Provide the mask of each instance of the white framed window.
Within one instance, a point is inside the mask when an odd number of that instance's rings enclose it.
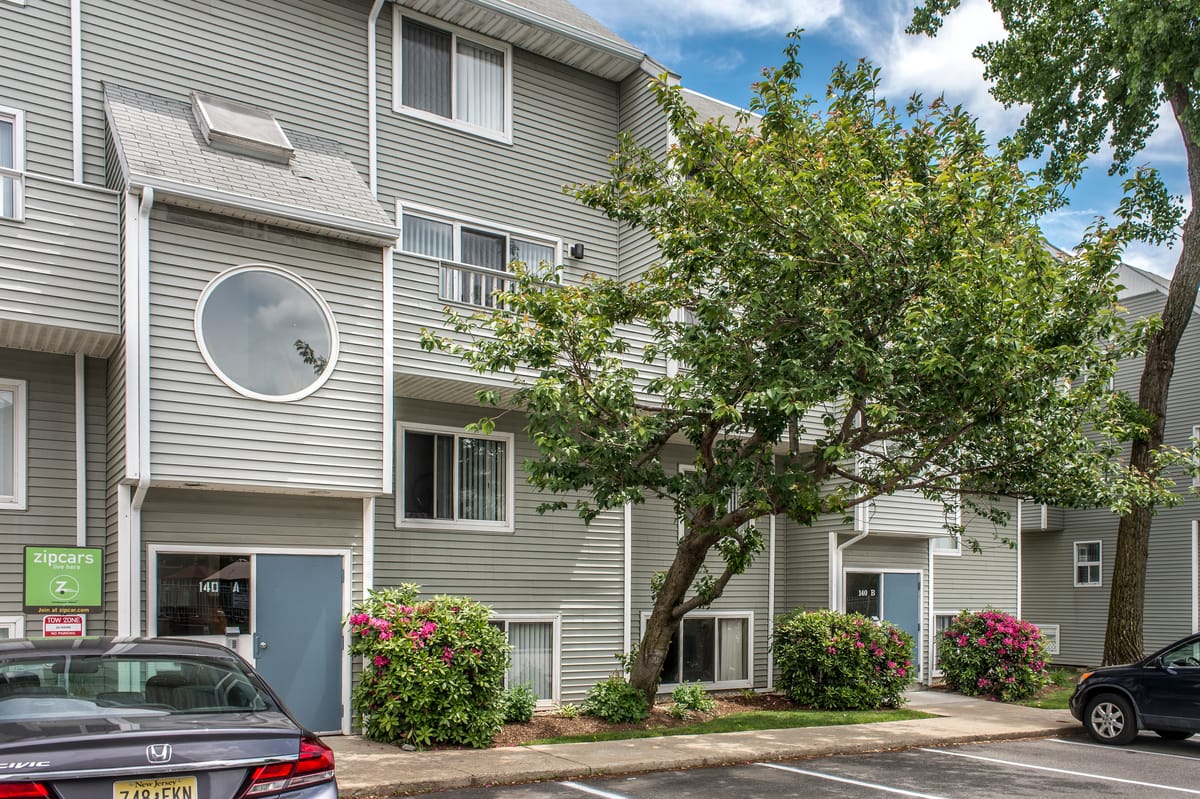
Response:
[[[421,17],[401,12],[398,4],[394,13],[394,108],[398,111],[505,142],[511,141],[511,49],[507,44]]]
[[[715,689],[752,687],[753,641],[753,613],[749,611],[698,611],[686,615],[674,631],[664,663],[661,684],[667,686],[687,682],[698,682]],[[649,612],[643,612],[641,617],[643,634],[649,617]]]
[[[0,106],[0,219],[19,221],[23,219],[25,157],[24,150],[25,134],[24,130],[25,118],[22,110]]]
[[[1036,625],[1046,641],[1046,654],[1051,656],[1059,654],[1061,633],[1059,624],[1039,624]]]
[[[0,617],[0,639],[20,638],[25,637],[25,633],[24,629],[25,621],[24,616],[18,615],[6,615]]]
[[[538,614],[526,615],[503,614],[492,618],[489,622],[503,630],[512,649],[510,666],[505,675],[505,688],[527,685],[538,699],[538,706],[547,708],[557,703],[560,696],[560,684],[558,666],[558,654],[561,643],[561,624],[559,616]]]
[[[934,661],[931,673],[934,676],[942,676],[942,671],[938,662],[938,655],[944,634],[950,627],[953,621],[958,615],[957,611],[951,612],[942,611],[934,613],[934,636],[933,657]]]
[[[253,263],[228,269],[213,278],[203,291],[197,303],[194,322],[195,334],[201,355],[217,377],[236,392],[250,398],[277,402],[294,401],[308,396],[325,384],[335,369],[339,347],[338,329],[331,309],[313,287],[293,273],[272,265]]]
[[[0,510],[25,510],[27,501],[26,490],[27,433],[27,387],[25,381],[0,378]]]
[[[1073,544],[1074,554],[1074,587],[1093,587],[1102,585],[1102,541],[1080,541]]]
[[[514,530],[514,436],[504,433],[485,435],[464,433],[461,429],[427,426],[397,425],[396,476],[397,527],[447,528],[508,532]]]
[[[445,301],[487,308],[500,307],[494,293],[506,290],[512,285],[511,264],[517,261],[523,262],[545,280],[555,280],[561,251],[561,241],[546,236],[515,230],[413,206],[400,206],[397,212],[402,233],[400,250],[407,253],[440,261],[439,298]]]
[[[961,536],[956,534],[948,534],[931,538],[933,555],[944,556],[961,556]]]

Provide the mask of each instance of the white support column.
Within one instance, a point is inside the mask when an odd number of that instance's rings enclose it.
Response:
[[[769,518],[768,571],[767,649],[767,691],[774,691],[774,667],[773,654],[770,644],[773,634],[776,611],[776,530],[777,516],[773,514]]]
[[[632,503],[627,502],[624,506],[623,563],[622,627],[622,652],[627,655],[630,651],[632,646],[631,632],[632,620]]]
[[[75,466],[76,488],[76,544],[81,547],[87,545],[87,468],[86,421],[85,358],[83,354],[76,352],[75,357],[74,385],[75,391]]]
[[[376,534],[375,521],[376,499],[373,497],[363,498],[363,534],[362,557],[362,598],[366,599],[369,592],[374,586],[375,552],[375,538]]]

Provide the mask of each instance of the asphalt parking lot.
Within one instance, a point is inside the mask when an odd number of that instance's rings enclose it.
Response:
[[[733,767],[662,772],[632,776],[441,792],[437,796],[464,799],[558,799],[593,796],[605,799],[672,799],[726,797],[737,799],[803,797],[918,797],[924,799],[968,799],[988,797],[1135,797],[1139,799],[1200,795],[1200,741],[1169,742],[1145,734],[1129,747],[1100,746],[1084,738],[1051,739],[949,747],[931,747],[876,754],[748,764]]]

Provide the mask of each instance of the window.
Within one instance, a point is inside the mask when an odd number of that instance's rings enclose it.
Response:
[[[394,90],[399,110],[439,122],[448,123],[504,141],[510,140],[510,51],[507,46],[473,34],[436,27],[400,13],[397,8],[395,19],[398,33],[395,37],[398,50],[393,62],[399,66]]]
[[[251,606],[251,563],[248,555],[192,553],[157,553],[156,558],[156,636],[228,635],[232,633],[249,634],[253,632]]]
[[[0,639],[20,638],[24,636],[24,616],[18,615],[0,616]]]
[[[961,536],[958,534],[948,534],[944,536],[939,536],[931,538],[933,550],[933,554],[938,555],[953,556],[957,556],[961,555]]]
[[[24,111],[0,107],[0,219],[21,220],[23,216],[24,170]]]
[[[545,279],[553,279],[559,252],[559,241],[505,230],[436,213],[407,209],[400,212],[402,233],[401,249],[405,252],[441,260],[439,295],[442,300],[489,308],[499,307],[494,293],[509,289],[512,284],[510,266],[513,261],[521,261]]]
[[[558,700],[557,672],[558,630],[559,620],[555,617],[515,617],[495,618],[489,622],[504,631],[512,648],[511,663],[505,678],[505,688],[527,685],[533,692],[541,705],[548,705]]]
[[[1200,641],[1190,640],[1165,652],[1161,657],[1163,665],[1169,668],[1195,668],[1200,667]]]
[[[1039,625],[1037,627],[1045,639],[1046,643],[1045,651],[1047,655],[1058,655],[1060,651],[1060,625],[1056,624]]]
[[[401,426],[398,433],[397,474],[398,525],[445,526],[512,531],[513,469],[513,442],[511,434],[468,435],[449,429],[416,429]]]
[[[941,676],[942,672],[937,661],[941,643],[945,633],[949,628],[958,614],[955,612],[936,612],[934,616],[934,622],[935,630],[933,652],[934,662],[932,674]]]
[[[663,665],[662,684],[698,681],[720,688],[751,687],[752,642],[751,637],[753,617],[751,613],[693,613],[684,618],[674,633]],[[643,631],[649,614],[643,614]]]
[[[26,385],[25,381],[0,379],[0,510],[24,510],[26,506]]]
[[[331,311],[315,291],[297,277],[281,269],[257,263],[234,268],[215,277],[198,300],[195,323],[196,334],[201,353],[215,374],[231,388],[247,397],[275,401],[288,401],[306,397],[322,386],[334,369],[338,347],[337,331]]]
[[[1075,570],[1074,585],[1078,587],[1083,586],[1101,586],[1102,545],[1100,541],[1074,542],[1074,556]]]

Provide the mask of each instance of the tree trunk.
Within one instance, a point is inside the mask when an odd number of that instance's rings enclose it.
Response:
[[[1176,89],[1170,99],[1182,132],[1187,156],[1192,208],[1183,226],[1181,250],[1162,313],[1162,327],[1149,338],[1137,400],[1153,421],[1145,437],[1132,441],[1129,470],[1154,477],[1153,455],[1163,444],[1168,391],[1175,364],[1176,349],[1193,312],[1200,286],[1200,223],[1195,209],[1200,208],[1200,152],[1181,114],[1190,100],[1182,89]],[[1131,662],[1142,658],[1145,585],[1152,507],[1135,504],[1119,523],[1103,659],[1105,665]]]
[[[680,543],[661,590],[657,596],[630,673],[630,684],[639,690],[646,698],[648,705],[653,705],[671,638],[682,616],[678,611],[716,538],[711,535],[700,536],[688,534]]]

